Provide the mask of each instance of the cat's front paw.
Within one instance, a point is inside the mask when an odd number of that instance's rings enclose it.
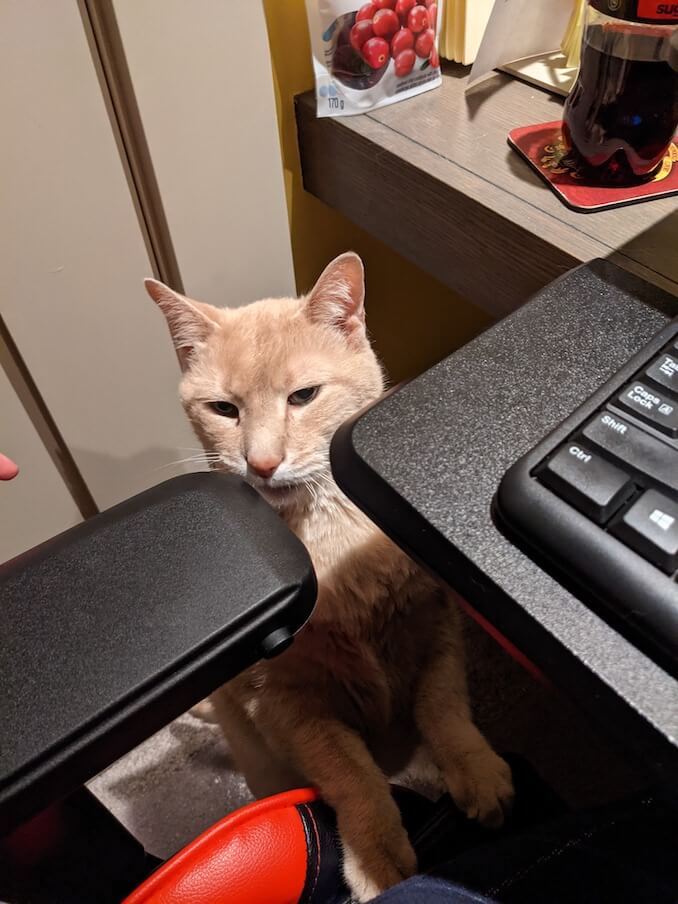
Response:
[[[376,830],[374,836],[367,835],[351,843],[343,840],[344,868],[344,875],[354,901],[362,904],[372,900],[387,889],[414,875],[417,869],[416,856],[403,826],[399,825],[389,832]]]
[[[201,721],[216,725],[217,719],[213,704],[209,698],[206,698],[193,706],[189,711],[192,716]]]
[[[489,747],[485,750],[471,752],[458,760],[453,767],[446,771],[445,777],[450,793],[458,807],[469,817],[488,827],[496,828],[502,825],[513,801],[514,793],[511,771],[507,763]]]

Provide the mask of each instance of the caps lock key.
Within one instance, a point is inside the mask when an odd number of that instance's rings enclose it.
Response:
[[[539,473],[539,479],[557,494],[599,524],[604,524],[629,497],[633,490],[633,483],[626,473],[580,443],[570,442],[559,450],[547,463]]]
[[[666,435],[674,438],[678,436],[678,401],[669,397],[658,390],[650,389],[641,382],[635,382],[626,388],[617,398],[617,403],[621,406]]]

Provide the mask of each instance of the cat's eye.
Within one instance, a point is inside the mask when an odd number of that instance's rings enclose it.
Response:
[[[215,401],[210,403],[210,405],[215,412],[222,416],[235,419],[239,417],[239,409],[233,404],[226,401]]]
[[[288,404],[296,406],[302,406],[307,404],[313,400],[317,395],[320,389],[319,385],[300,389],[292,393],[288,398]]]

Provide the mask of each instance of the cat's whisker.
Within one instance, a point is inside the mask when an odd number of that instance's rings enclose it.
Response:
[[[307,479],[302,479],[302,484],[308,492],[314,505],[317,505],[318,501],[318,495],[314,485],[311,479],[305,478]]]
[[[207,465],[217,463],[221,460],[221,457],[215,453],[203,453],[199,455],[190,456],[186,458],[175,460],[159,466],[153,470],[160,470],[184,464],[203,464]]]
[[[321,471],[313,471],[306,475],[301,476],[301,480],[313,496],[314,503],[318,503],[320,495],[329,489],[333,489],[335,485],[333,479],[328,475]]]
[[[328,495],[327,491],[335,489],[336,485],[330,476],[322,472],[314,472],[308,479],[313,488],[314,500],[317,504],[322,500],[326,501],[331,498],[331,494]]]
[[[219,453],[207,451],[202,447],[175,447],[182,451],[187,452],[198,453],[202,454],[215,455]]]

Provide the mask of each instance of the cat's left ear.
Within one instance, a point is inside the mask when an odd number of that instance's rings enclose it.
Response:
[[[307,314],[311,320],[331,327],[351,338],[365,338],[365,322],[364,299],[365,293],[364,268],[360,257],[353,252],[347,252],[334,259],[324,270],[307,299]]]

